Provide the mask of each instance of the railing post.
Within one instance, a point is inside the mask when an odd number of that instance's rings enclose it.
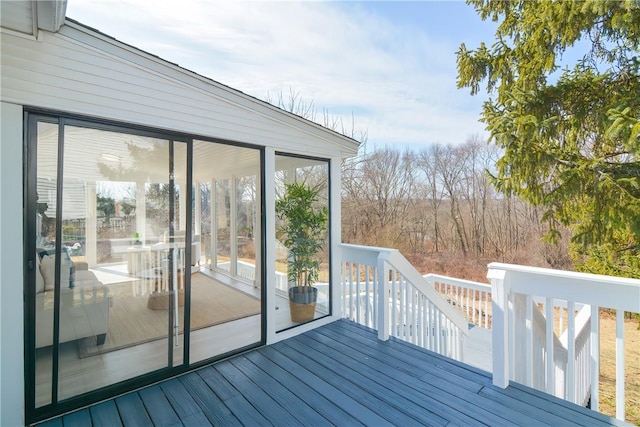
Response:
[[[504,389],[509,385],[509,374],[510,370],[509,363],[510,358],[509,351],[509,294],[510,292],[506,278],[506,270],[489,269],[487,276],[492,285],[492,333],[493,349],[492,353],[493,357],[493,384]]]
[[[390,321],[389,316],[389,286],[388,273],[385,265],[385,261],[382,256],[378,256],[377,274],[378,286],[378,337],[380,340],[387,341],[390,335],[389,326]]]

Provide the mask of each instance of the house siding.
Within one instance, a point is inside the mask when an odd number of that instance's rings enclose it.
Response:
[[[24,424],[24,376],[23,287],[23,242],[22,193],[22,153],[21,146],[13,143],[22,140],[22,107],[0,102],[0,277],[0,403],[0,426],[15,426]]]
[[[24,105],[57,110],[209,137],[273,147],[278,150],[323,156],[351,156],[358,150],[356,142],[220,84],[116,41],[72,22],[64,25],[59,33],[44,33],[40,42],[3,33],[2,42],[2,100]]]

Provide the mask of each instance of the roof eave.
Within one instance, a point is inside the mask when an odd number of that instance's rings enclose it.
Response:
[[[34,27],[43,30],[53,32],[57,32],[65,22],[67,4],[67,0],[32,0]]]

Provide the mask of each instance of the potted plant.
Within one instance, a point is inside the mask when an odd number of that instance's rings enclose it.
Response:
[[[312,187],[304,183],[295,182],[290,184],[285,184],[285,192],[284,197],[276,201],[276,215],[282,222],[278,230],[284,246],[288,249],[287,274],[289,285],[289,297],[291,320],[299,323],[312,320],[314,316],[318,290],[312,285],[319,279],[320,261],[317,255],[322,248],[326,239],[328,216],[328,207],[318,205],[319,186]]]

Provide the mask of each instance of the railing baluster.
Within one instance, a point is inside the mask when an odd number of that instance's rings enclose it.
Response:
[[[437,338],[436,342],[437,344],[437,352],[444,354],[444,347],[442,333],[442,321],[441,314],[440,310],[436,308],[437,324],[437,330],[436,328]]]
[[[546,329],[545,333],[546,339],[546,355],[545,359],[546,365],[546,392],[553,395],[555,387],[555,371],[554,348],[554,333],[553,329],[554,323],[554,311],[553,300],[550,298],[546,298],[545,308],[546,314]]]
[[[355,308],[356,312],[356,318],[360,320],[358,321],[361,322],[362,321],[361,314],[361,306],[362,300],[361,302],[360,283],[360,271],[361,265],[357,263],[356,268],[355,293],[356,295],[356,304]]]
[[[412,335],[414,338],[412,342],[418,346],[419,338],[418,326],[419,324],[419,313],[415,310],[418,310],[417,303],[418,303],[417,298],[417,290],[412,285],[411,290],[412,320]]]
[[[378,272],[378,285],[380,296],[378,299],[379,304],[378,315],[378,338],[385,341],[389,339],[390,328],[389,309],[389,290],[388,273],[383,259],[379,259],[377,268]],[[392,318],[390,322],[394,322]]]
[[[474,292],[469,289],[467,289],[465,293],[466,295],[466,311],[467,317],[469,320],[470,312],[470,292]],[[471,322],[475,324],[475,321],[471,320],[473,321]],[[473,316],[472,317],[473,319]]]
[[[616,418],[624,420],[625,414],[625,390],[624,386],[625,376],[625,369],[624,362],[625,364],[624,345],[624,310],[617,310],[616,313]]]
[[[347,318],[351,318],[349,314],[346,309],[346,284],[348,280],[349,274],[349,263],[343,262],[341,265],[341,272],[342,272],[340,293],[341,297],[341,306],[342,312],[343,317]]]
[[[532,387],[533,385],[533,372],[534,368],[533,351],[533,298],[531,295],[527,295],[525,299],[525,311],[526,315],[525,324],[526,329],[525,334],[525,385]]]
[[[369,267],[366,265],[364,265],[365,283],[365,317],[368,325],[371,320],[370,305],[370,286]]]
[[[591,353],[591,409],[598,411],[599,409],[599,374],[600,370],[599,361],[600,348],[599,321],[599,307],[595,305],[592,305],[591,310],[591,340],[590,338]]]
[[[420,344],[421,347],[425,347],[426,345],[427,336],[425,335],[426,329],[427,331],[426,312],[427,308],[425,302],[425,296],[419,295],[420,306],[421,326],[420,331],[420,335],[421,339]]]
[[[397,281],[399,293],[399,302],[398,315],[400,324],[401,336],[405,339],[407,336],[407,331],[406,308],[405,304],[407,295],[406,294],[406,288],[404,285],[402,277],[398,277]],[[397,274],[394,270],[394,281]]]
[[[389,273],[385,270],[385,280],[389,279],[391,284],[391,293],[390,297],[391,309],[391,323],[392,321],[391,330],[393,331],[393,335],[398,335],[397,324],[398,319],[397,318],[397,300],[398,296],[396,286],[395,275],[389,277]]]
[[[490,294],[489,293],[485,293],[484,296],[484,306],[485,324],[485,328],[487,328],[488,330],[489,326],[488,321],[489,317],[488,312],[489,314],[488,306],[489,308],[489,298]],[[491,298],[493,298],[492,294],[491,293]]]
[[[431,301],[430,304],[430,318],[431,316],[430,325],[431,343],[431,347],[430,347],[432,351],[437,352],[438,347],[437,340],[437,327],[438,327],[436,318],[437,314],[435,306]]]
[[[567,380],[566,384],[567,394],[567,400],[576,403],[575,390],[575,318],[574,301],[567,301],[567,322],[568,326],[567,355]]]
[[[375,266],[373,272],[374,287],[373,298],[373,310],[374,308],[373,319],[374,325],[379,325],[379,317],[380,313],[379,300],[382,290],[379,288],[380,282],[379,276],[381,273],[377,266]]]

